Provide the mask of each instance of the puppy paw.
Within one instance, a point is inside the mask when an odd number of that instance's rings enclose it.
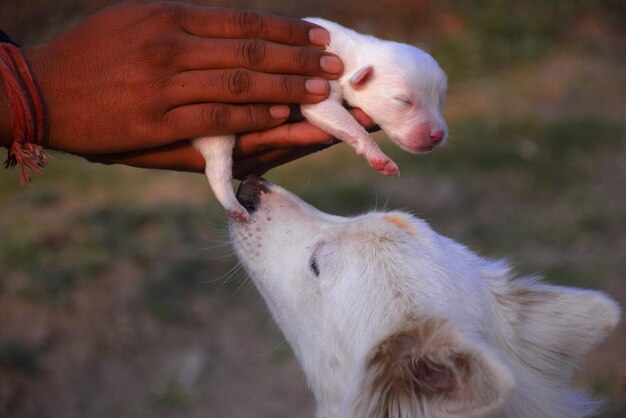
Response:
[[[247,211],[241,206],[233,208],[225,208],[227,216],[232,219],[235,220],[243,222],[248,222],[249,218],[249,215]]]
[[[399,171],[398,167],[395,162],[393,162],[387,155],[382,157],[377,157],[369,160],[370,165],[377,170],[382,174],[386,176],[399,176]]]

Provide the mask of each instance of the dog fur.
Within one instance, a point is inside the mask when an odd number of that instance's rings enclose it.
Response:
[[[302,366],[317,402],[317,418],[449,418],[453,417],[568,418],[588,416],[594,412],[598,403],[570,386],[573,372],[584,356],[613,330],[621,317],[618,305],[601,292],[549,285],[532,278],[516,279],[507,263],[485,259],[452,240],[436,233],[422,220],[403,212],[374,212],[349,219],[322,213],[282,188],[251,177],[240,186],[239,199],[251,212],[249,222],[230,221],[230,232],[235,251],[252,278]]]
[[[358,155],[363,155],[371,165],[385,175],[398,175],[398,166],[384,154],[369,134],[350,114],[341,104],[344,100],[352,106],[361,108],[386,132],[390,139],[406,151],[417,154],[429,152],[436,146],[444,142],[447,135],[447,126],[441,112],[447,86],[446,75],[433,58],[425,52],[413,46],[378,39],[374,37],[357,33],[330,21],[317,18],[305,19],[330,31],[331,41],[326,50],[338,55],[344,63],[344,73],[340,79],[330,82],[331,90],[330,97],[321,103],[301,106],[302,113],[308,121],[353,147]],[[232,186],[232,151],[235,139],[234,134],[194,139],[193,144],[202,154],[206,162],[206,175],[216,197],[231,218],[247,220],[247,211],[236,201]]]

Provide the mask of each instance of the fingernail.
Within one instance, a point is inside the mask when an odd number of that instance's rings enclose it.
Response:
[[[320,65],[323,70],[328,73],[333,74],[337,74],[343,71],[343,65],[341,61],[338,57],[330,55],[324,55],[320,60]]]
[[[270,115],[275,119],[284,119],[288,117],[290,113],[290,110],[288,106],[284,105],[274,105],[269,108]]]
[[[327,46],[330,42],[330,35],[328,31],[322,28],[313,28],[309,30],[309,40],[314,44],[322,46]]]
[[[327,91],[328,85],[328,81],[321,79],[308,79],[305,83],[305,88],[308,93],[315,94],[323,94]]]

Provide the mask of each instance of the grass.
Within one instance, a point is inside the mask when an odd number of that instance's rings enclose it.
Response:
[[[521,2],[502,0],[475,0],[460,2],[447,0],[437,4],[438,13],[454,17],[463,25],[451,33],[440,33],[431,46],[430,51],[454,79],[465,79],[479,76],[487,72],[493,73],[506,70],[512,66],[523,64],[534,64],[543,57],[557,50],[565,39],[586,51],[598,50],[598,45],[594,39],[577,31],[582,20],[606,20],[606,16],[613,16],[616,24],[626,16],[626,8],[623,2],[617,1],[591,2],[579,0],[565,2],[557,1],[528,0]]]
[[[189,395],[184,388],[177,384],[173,383],[169,383],[160,387],[153,391],[150,397],[150,403],[158,410],[168,409],[171,410],[184,410],[189,408]]]
[[[56,226],[43,225],[29,230],[12,222],[2,223],[6,239],[0,242],[0,272],[8,277],[21,278],[20,283],[14,291],[17,296],[38,303],[70,309],[72,292],[80,282],[104,274],[117,263],[129,262],[135,265],[142,271],[144,278],[144,301],[148,309],[161,319],[171,319],[180,318],[185,304],[185,296],[194,292],[215,290],[221,283],[207,285],[208,281],[223,274],[228,264],[224,262],[207,263],[202,248],[207,247],[206,234],[202,233],[211,222],[211,217],[202,206],[179,206],[159,207],[110,205],[82,210],[60,229]],[[232,291],[232,285],[222,287],[227,292]]]
[[[504,170],[523,171],[524,177],[540,178],[542,184],[576,180],[572,177],[583,173],[579,170],[584,164],[583,159],[593,159],[595,154],[604,150],[621,146],[625,144],[626,125],[620,121],[613,122],[594,116],[578,116],[567,117],[544,121],[518,119],[494,119],[484,116],[467,118],[454,123],[450,128],[452,138],[448,146],[437,151],[437,158],[426,158],[418,160],[408,155],[398,153],[398,157],[403,164],[415,173],[441,171],[458,176],[471,173],[497,173]]]

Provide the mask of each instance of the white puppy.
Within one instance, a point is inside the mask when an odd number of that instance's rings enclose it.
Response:
[[[331,42],[326,49],[338,55],[344,61],[344,74],[339,80],[330,82],[331,93],[328,99],[318,104],[302,106],[302,112],[308,121],[353,147],[359,155],[363,155],[374,168],[386,175],[398,175],[398,169],[395,163],[383,153],[373,139],[342,105],[342,99],[352,106],[361,108],[378,124],[393,141],[406,151],[417,154],[428,152],[447,138],[447,127],[441,113],[447,85],[446,75],[432,57],[425,52],[413,46],[378,39],[374,37],[357,33],[332,22],[317,18],[305,19],[330,31]],[[202,154],[206,162],[206,175],[217,198],[231,218],[246,220],[248,214],[235,198],[232,186],[232,152],[235,136],[227,135],[195,139],[194,145]]]
[[[322,213],[281,188],[256,178],[247,178],[240,187],[237,198],[251,212],[249,223],[230,222],[230,231],[235,250],[257,286],[304,369],[318,404],[317,418],[447,418],[451,417],[574,418],[592,414],[596,404],[570,386],[572,373],[584,355],[609,334],[619,321],[620,311],[616,303],[600,292],[548,285],[533,279],[514,279],[506,263],[484,259],[459,244],[434,232],[425,222],[405,213],[371,213],[350,219]]]

